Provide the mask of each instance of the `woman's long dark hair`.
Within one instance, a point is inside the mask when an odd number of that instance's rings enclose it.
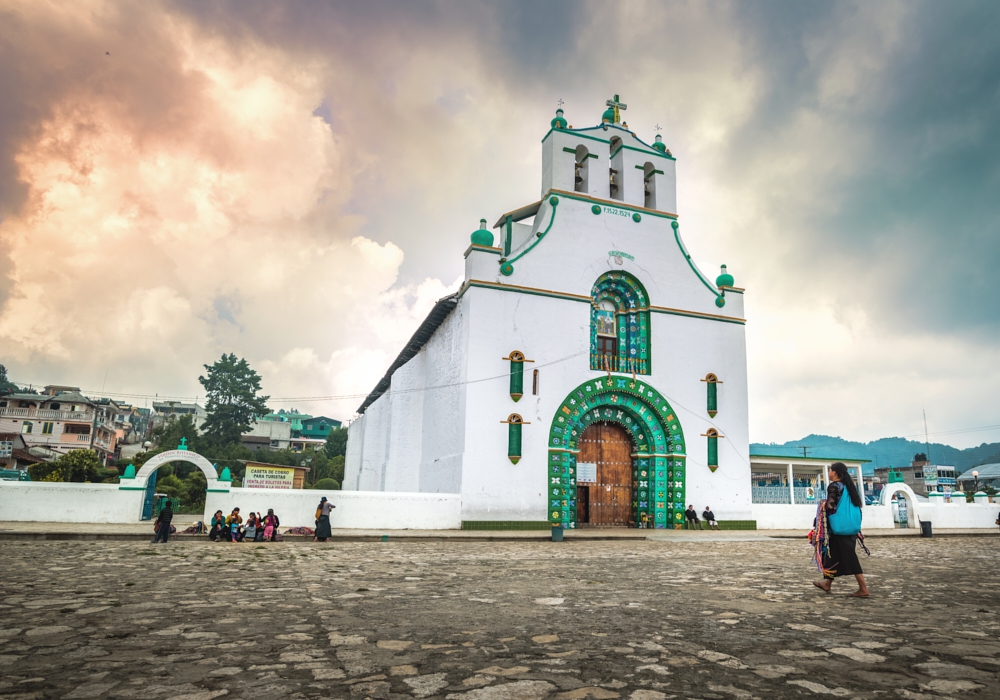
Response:
[[[863,507],[863,500],[852,477],[850,475],[845,464],[839,462],[831,464],[830,469],[836,473],[840,482],[845,488],[852,502],[859,508]]]

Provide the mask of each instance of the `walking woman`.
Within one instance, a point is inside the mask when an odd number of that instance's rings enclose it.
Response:
[[[321,500],[317,509],[317,516],[315,536],[314,541],[322,542],[326,542],[328,538],[332,536],[330,521],[330,513],[335,506],[324,496]]]
[[[821,567],[824,577],[822,581],[813,582],[815,586],[830,594],[834,577],[854,575],[860,588],[850,597],[866,598],[870,595],[857,554],[856,548],[861,530],[863,500],[845,465],[839,462],[831,465],[828,474],[830,482],[826,500],[822,502],[816,525],[817,551],[817,560],[821,559]],[[825,522],[819,522],[822,516]]]
[[[217,510],[210,522],[210,528],[209,537],[211,541],[217,541],[222,538],[222,531],[225,526],[225,519],[222,510]]]

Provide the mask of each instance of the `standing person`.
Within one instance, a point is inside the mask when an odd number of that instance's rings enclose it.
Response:
[[[715,516],[710,507],[711,506],[706,506],[702,516],[706,523],[708,523],[711,529],[720,530],[721,528],[716,520]]]
[[[332,509],[336,507],[323,496],[317,509],[317,520],[314,541],[322,542],[326,542],[328,538],[332,536],[330,521],[329,517]]]
[[[861,530],[863,501],[854,482],[843,463],[838,462],[831,465],[828,474],[830,483],[827,492],[827,499],[821,502],[816,524],[817,550],[822,556],[821,568],[824,576],[823,581],[813,581],[815,586],[829,594],[835,577],[854,575],[860,588],[850,596],[867,599],[870,595],[856,551],[856,547]],[[826,524],[818,521],[823,516]]]
[[[211,541],[217,541],[223,537],[222,531],[225,526],[225,518],[221,510],[217,510],[210,520],[210,526],[209,537]]]
[[[152,541],[153,544],[157,543],[162,539],[163,543],[167,543],[170,532],[173,513],[170,499],[166,499],[165,506],[161,509],[154,525],[156,532],[155,538]]]
[[[267,541],[274,541],[277,534],[277,529],[280,523],[279,518],[274,513],[273,509],[269,509],[267,514],[264,519],[264,539]]]
[[[697,529],[701,530],[703,528],[692,503],[686,511],[685,514],[689,528],[693,530],[697,525]]]

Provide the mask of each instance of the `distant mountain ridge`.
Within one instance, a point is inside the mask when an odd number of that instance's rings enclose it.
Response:
[[[898,437],[884,438],[867,443],[846,440],[838,437],[812,434],[804,438],[779,444],[775,443],[751,443],[751,454],[781,456],[802,456],[802,446],[808,446],[807,455],[813,457],[870,460],[870,464],[865,465],[865,473],[871,473],[875,467],[906,466],[910,464],[914,454],[928,451],[924,443]],[[959,473],[980,464],[1000,462],[1000,443],[984,443],[976,447],[961,449],[938,443],[930,443],[928,459],[933,464],[954,466]]]

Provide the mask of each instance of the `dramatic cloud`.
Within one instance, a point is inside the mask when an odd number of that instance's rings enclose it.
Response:
[[[96,1],[74,5],[0,1],[0,354],[15,379],[79,384],[125,391],[196,395],[199,365],[234,350],[262,371],[268,392],[285,397],[366,393],[435,300],[454,287],[468,235],[480,217],[492,218],[538,197],[541,137],[560,97],[571,125],[596,123],[608,96],[621,93],[630,127],[648,139],[657,123],[678,160],[679,212],[691,253],[707,271],[725,261],[747,293],[753,439],[781,440],[821,431],[862,439],[919,431],[922,406],[939,429],[1000,423],[989,397],[1000,389],[997,306],[988,301],[1000,249],[997,193],[1000,189],[1000,11],[988,4],[884,3],[459,3],[200,2],[128,4]],[[358,400],[289,405],[349,418]]]

